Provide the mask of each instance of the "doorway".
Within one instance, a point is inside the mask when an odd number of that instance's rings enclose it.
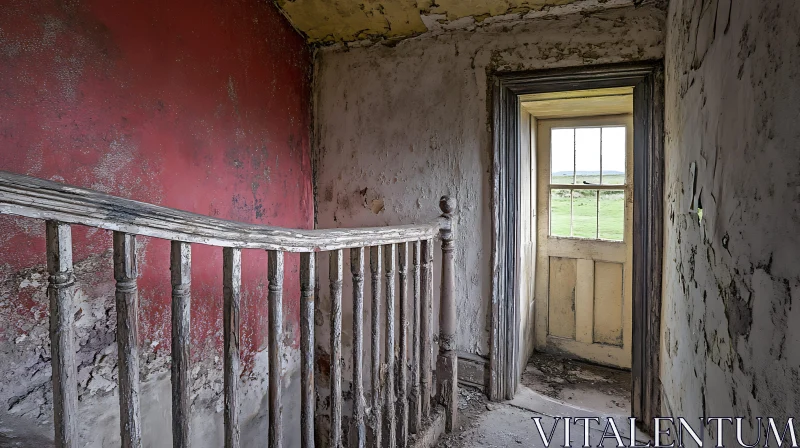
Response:
[[[633,179],[632,147],[633,125],[631,113],[622,115],[537,120],[536,142],[531,149],[538,159],[536,177],[539,186],[536,199],[537,221],[535,327],[535,351],[560,355],[624,369],[631,368],[632,302],[631,261],[632,257]],[[628,99],[632,113],[632,94],[621,96]]]
[[[495,75],[493,79],[493,180],[493,266],[492,315],[489,395],[492,400],[512,399],[530,353],[535,346],[551,346],[564,341],[549,341],[547,336],[568,336],[561,339],[573,341],[571,349],[590,359],[593,346],[605,345],[618,348],[615,362],[631,366],[631,413],[646,425],[660,410],[659,357],[663,181],[663,70],[660,62],[652,62],[538,71]],[[580,187],[576,189],[577,174],[573,171],[573,183],[565,185],[542,180],[537,171],[538,159],[525,155],[525,146],[539,139],[538,123],[520,107],[526,95],[548,94],[603,89],[632,89],[633,113],[627,114],[626,134],[633,155],[625,160],[632,164],[631,177],[621,186],[592,185],[591,179],[581,179]],[[541,291],[551,292],[541,257],[533,257],[543,227],[550,233],[551,217],[542,226],[539,203],[531,200],[540,196],[541,190],[570,190],[560,197],[557,209],[562,210],[568,198],[574,211],[575,191],[581,191],[578,200],[588,200],[594,192],[596,208],[600,206],[600,193],[608,189],[621,190],[632,207],[623,209],[623,219],[630,219],[626,249],[613,248],[603,240],[597,215],[594,226],[577,228],[579,235],[594,233],[594,237],[555,258],[566,259],[557,267],[574,271],[575,300],[575,328],[559,326],[559,334],[529,332],[530,323],[545,319],[549,326],[549,305],[542,309]],[[595,313],[606,307],[580,308],[579,304],[597,303],[597,287],[589,272],[594,277],[623,278],[610,289],[620,289],[621,329],[595,328]],[[552,123],[548,129],[564,129],[620,127],[620,123]],[[631,323],[627,332],[630,342],[626,345],[625,306],[630,306]],[[569,234],[564,240],[575,239],[576,224],[570,221]],[[566,232],[562,212],[557,232]],[[605,253],[587,256],[595,245]],[[616,294],[602,292],[601,302]],[[537,232],[524,232],[525,226],[538,228]],[[630,281],[627,294],[625,288],[626,275]],[[581,217],[584,224],[591,221],[591,212],[589,218]],[[569,314],[568,307],[560,308]]]

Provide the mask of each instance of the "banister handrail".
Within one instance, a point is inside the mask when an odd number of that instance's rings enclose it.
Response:
[[[330,290],[330,357],[340,361],[331,363],[329,447],[341,447],[346,422],[341,415],[345,396],[342,390],[344,356],[342,336],[343,249],[350,249],[353,300],[352,365],[354,377],[363,385],[365,249],[369,247],[369,268],[371,288],[371,406],[367,409],[364,386],[353,389],[356,446],[408,448],[410,431],[422,438],[423,430],[441,427],[433,423],[434,409],[443,406],[443,411],[435,411],[444,421],[443,430],[450,432],[457,426],[458,372],[456,349],[455,244],[454,231],[455,199],[444,195],[439,204],[442,215],[426,224],[347,229],[304,230],[241,223],[163,207],[33,177],[0,171],[0,213],[45,220],[53,393],[53,418],[56,448],[78,447],[74,319],[75,313],[71,223],[112,230],[117,327],[118,375],[121,447],[142,448],[139,390],[137,235],[171,240],[170,262],[172,294],[172,361],[171,366],[173,447],[190,447],[189,419],[190,407],[191,242],[222,247],[224,436],[225,448],[240,448],[240,410],[238,386],[242,367],[239,356],[242,248],[264,249],[268,251],[269,353],[269,447],[282,448],[282,404],[281,357],[283,340],[282,307],[284,284],[284,252],[300,252],[301,359],[301,441],[304,448],[313,447],[318,435],[315,423],[315,340],[316,252],[328,251]],[[434,337],[434,248],[436,239],[441,240],[441,285],[438,297],[439,325],[438,339]],[[380,338],[385,326],[387,338]]]
[[[178,241],[226,247],[249,248],[295,252],[311,252],[400,243],[428,239],[437,237],[441,229],[449,227],[449,221],[440,217],[427,224],[419,224],[376,227],[323,229],[305,230],[250,224],[222,219],[118,197],[100,192],[24,175],[0,171],[0,213],[95,227],[108,230]]]

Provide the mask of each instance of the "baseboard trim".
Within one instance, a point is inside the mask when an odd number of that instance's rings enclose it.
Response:
[[[458,362],[458,379],[460,385],[476,388],[486,393],[488,389],[488,359],[475,354],[464,352],[457,352]]]

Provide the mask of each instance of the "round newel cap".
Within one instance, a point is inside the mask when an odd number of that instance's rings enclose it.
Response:
[[[451,214],[456,210],[457,202],[455,198],[448,196],[442,196],[440,200],[440,208],[443,213],[449,215]]]

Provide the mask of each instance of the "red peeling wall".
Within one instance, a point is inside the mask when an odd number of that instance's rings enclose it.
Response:
[[[312,178],[309,151],[311,54],[301,38],[269,2],[262,0],[186,0],[90,1],[5,0],[0,8],[0,169],[103,191],[114,195],[213,216],[247,222],[299,228],[313,227]],[[139,238],[140,338],[143,346],[169,352],[170,314],[169,241]],[[222,250],[193,244],[192,301],[192,350],[196,357],[221,345]],[[43,269],[45,259],[43,222],[0,215],[0,281],[11,282],[24,270]],[[266,344],[266,252],[243,251],[242,352],[246,359]],[[0,301],[0,343],[15,340],[46,317],[47,304],[34,288],[10,285],[15,296]],[[110,252],[111,233],[75,226],[73,231],[75,264]],[[297,256],[287,254],[284,299],[288,342],[297,334],[299,291]],[[83,275],[92,277],[80,279],[98,294],[114,291],[111,263]]]

